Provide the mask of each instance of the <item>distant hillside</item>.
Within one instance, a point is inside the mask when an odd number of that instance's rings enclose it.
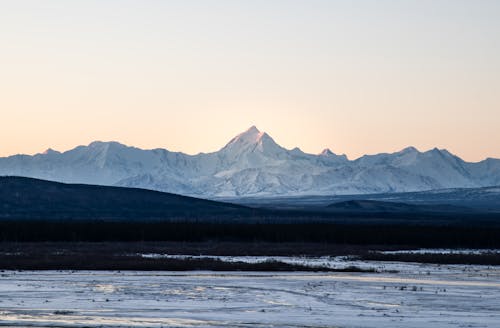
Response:
[[[418,192],[398,193],[364,194],[319,196],[272,197],[221,198],[218,200],[254,207],[296,210],[316,210],[324,208],[333,208],[356,210],[376,209],[378,205],[391,207],[396,210],[404,209],[409,210],[422,210],[442,212],[472,210],[482,212],[489,212],[500,213],[500,186],[493,187],[471,188],[458,188],[434,190]],[[342,205],[343,201],[348,203]]]
[[[398,202],[379,201],[371,200],[349,200],[334,203],[327,206],[328,209],[336,211],[357,212],[382,213],[413,213],[424,212],[429,213],[452,212],[469,212],[473,210],[469,208],[450,205],[428,205],[420,204],[422,205],[409,204]]]
[[[22,177],[0,177],[0,218],[7,219],[64,219],[141,220],[148,219],[159,220],[163,219],[204,218],[216,217],[221,218],[236,218],[250,215],[252,210],[243,206],[206,200],[166,193],[141,189],[77,184],[67,184]]]

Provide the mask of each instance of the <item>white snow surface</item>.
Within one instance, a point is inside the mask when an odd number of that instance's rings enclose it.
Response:
[[[0,158],[0,175],[13,175],[31,177],[63,182],[137,187],[200,197],[233,197],[252,196],[357,194],[422,191],[435,189],[480,187],[500,185],[500,159],[487,159],[478,163],[468,163],[446,151],[436,148],[422,153],[411,146],[393,154],[367,155],[352,161],[344,155],[337,155],[327,148],[318,155],[304,153],[298,148],[288,150],[276,143],[271,136],[253,126],[233,139],[219,151],[192,155],[160,149],[146,150],[126,146],[117,142],[94,142],[86,146],[79,146],[63,153],[50,149],[34,156],[20,155]]]
[[[357,262],[363,266],[383,269],[382,273],[315,273],[209,272],[205,271],[179,272],[44,271],[2,272],[0,278],[0,326],[21,327],[340,327],[500,327],[500,268],[493,266],[441,265],[389,262]]]

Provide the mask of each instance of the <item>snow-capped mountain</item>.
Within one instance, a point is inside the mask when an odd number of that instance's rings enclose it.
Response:
[[[479,187],[500,185],[500,159],[488,159],[478,163],[468,163],[446,151],[437,149],[421,152],[412,147],[390,154],[367,155],[355,160],[350,160],[344,155],[338,155],[327,149],[316,155],[304,153],[298,148],[288,150],[276,143],[272,137],[253,126],[233,139],[217,152],[192,155],[160,149],[146,150],[128,146],[115,142],[94,142],[86,146],[80,146],[62,153],[49,149],[43,153],[31,156],[21,155],[0,158],[0,175],[16,175],[65,182],[110,185],[145,188],[207,198],[218,197],[292,195],[327,195],[422,191],[435,189]]]

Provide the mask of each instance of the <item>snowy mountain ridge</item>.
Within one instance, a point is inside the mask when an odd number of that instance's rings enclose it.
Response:
[[[350,160],[344,155],[338,155],[327,149],[316,155],[305,153],[298,148],[288,150],[276,143],[272,137],[253,126],[235,137],[219,151],[192,155],[160,149],[145,150],[124,145],[117,142],[93,142],[87,146],[79,146],[63,153],[51,149],[36,155],[18,155],[0,158],[0,175],[16,175],[72,183],[81,183],[135,187],[150,189],[207,198],[220,197],[295,195],[331,195],[421,191],[448,188],[464,188],[500,185],[500,160],[490,158],[477,163],[466,162],[445,150],[433,149],[425,152],[409,147],[398,152],[364,156],[355,160]]]

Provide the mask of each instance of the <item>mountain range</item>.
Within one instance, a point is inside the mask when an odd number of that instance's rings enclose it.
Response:
[[[145,150],[124,145],[117,142],[93,142],[87,146],[79,146],[69,151],[59,152],[51,149],[36,155],[17,155],[0,158],[0,175],[29,177],[69,183],[79,183],[142,188],[205,198],[257,196],[261,197],[276,196],[334,195],[412,192],[450,188],[472,188],[500,185],[500,159],[489,158],[477,163],[467,162],[445,150],[436,148],[422,153],[411,146],[398,152],[364,156],[351,161],[344,155],[338,155],[327,149],[317,155],[305,153],[298,148],[287,150],[275,142],[272,137],[253,126],[235,137],[219,151],[192,155],[160,149]]]

